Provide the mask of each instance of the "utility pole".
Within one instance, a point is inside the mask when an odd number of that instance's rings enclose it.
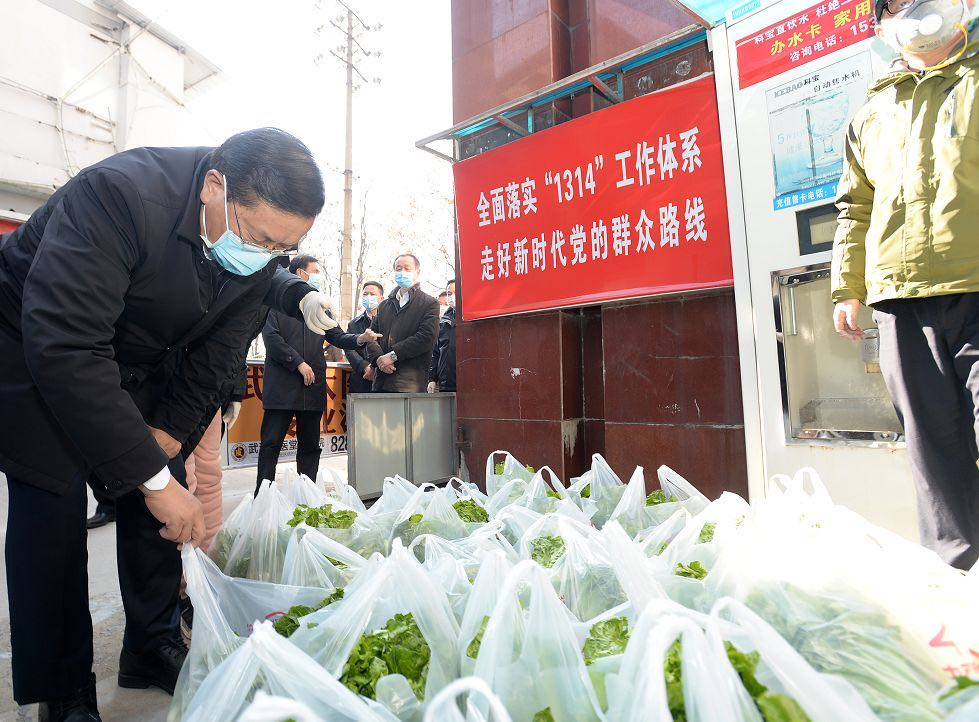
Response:
[[[352,319],[352,302],[353,298],[351,265],[352,259],[353,158],[352,122],[353,104],[353,11],[348,7],[346,15],[347,19],[346,30],[346,105],[345,138],[344,192],[343,201],[343,224],[340,277],[340,314],[343,325]]]
[[[353,236],[352,227],[353,205],[353,94],[360,86],[355,84],[355,73],[363,83],[370,83],[355,63],[359,55],[379,57],[379,51],[369,51],[361,44],[355,31],[355,22],[361,33],[379,30],[381,25],[368,26],[345,0],[335,0],[345,11],[345,24],[343,15],[330,19],[328,23],[344,35],[344,44],[335,50],[328,50],[331,55],[345,65],[346,74],[345,141],[343,220],[340,261],[340,321],[345,324],[353,316],[353,263],[352,254]],[[326,26],[319,26],[317,33],[324,30]],[[321,9],[322,3],[317,1],[317,7]],[[373,82],[380,82],[375,78]]]

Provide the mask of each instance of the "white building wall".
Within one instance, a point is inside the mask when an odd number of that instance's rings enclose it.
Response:
[[[44,199],[80,170],[120,150],[145,145],[183,145],[195,122],[184,106],[189,60],[181,50],[90,0],[48,0],[3,0],[0,4],[0,209],[30,214]],[[125,25],[119,36],[68,15],[65,6],[106,17],[109,24]],[[128,32],[128,49],[122,49],[116,38],[125,38]],[[201,92],[212,80],[206,80],[192,92]]]

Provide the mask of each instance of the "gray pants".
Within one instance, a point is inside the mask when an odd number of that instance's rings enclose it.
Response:
[[[979,476],[977,440],[979,436],[979,292],[914,299],[889,300],[875,304],[873,316],[880,330],[880,363],[885,382],[897,412],[904,425],[912,471],[917,490],[919,525],[922,543],[940,555],[948,563],[961,569],[969,569],[979,557]]]

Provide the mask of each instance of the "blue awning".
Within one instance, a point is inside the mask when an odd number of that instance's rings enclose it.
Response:
[[[686,9],[691,15],[712,27],[719,25],[727,21],[735,21],[768,3],[761,0],[673,0],[679,5]]]

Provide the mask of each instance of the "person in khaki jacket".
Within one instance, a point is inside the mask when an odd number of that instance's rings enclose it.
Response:
[[[979,112],[977,106],[979,43],[972,12],[975,0],[876,0],[877,35],[902,55],[893,71],[871,87],[869,101],[857,112],[849,128],[837,204],[841,212],[834,244],[832,279],[835,328],[843,336],[856,341],[864,337],[856,317],[861,303],[871,306],[880,335],[881,368],[890,396],[903,423],[918,496],[920,540],[952,565],[966,570],[979,558],[979,348]]]

